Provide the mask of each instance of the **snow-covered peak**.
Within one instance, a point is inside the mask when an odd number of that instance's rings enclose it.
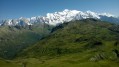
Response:
[[[83,19],[90,18],[100,19],[99,15],[97,13],[89,11],[85,12],[80,11],[76,10],[71,10],[65,9],[64,11],[60,12],[51,13],[47,13],[46,18],[48,19],[48,23],[52,25],[56,25],[61,23],[68,22],[74,20],[79,20]]]
[[[100,13],[102,14],[98,14],[98,15],[110,17],[117,17],[109,13]]]
[[[97,13],[90,11],[86,11],[86,13],[89,17],[90,19],[90,17],[93,18],[100,19],[99,15]]]
[[[16,19],[4,20],[2,25],[7,25],[11,26],[20,25],[32,25],[36,23],[45,23],[50,25],[54,25],[54,26],[62,23],[71,21],[76,20],[78,20],[90,18],[98,19],[102,19],[102,16],[111,17],[116,17],[114,15],[107,13],[97,13],[90,11],[86,11],[86,12],[75,10],[71,10],[65,9],[64,11],[51,13],[47,13],[46,16],[40,16],[28,18],[24,18],[22,17],[18,19]]]

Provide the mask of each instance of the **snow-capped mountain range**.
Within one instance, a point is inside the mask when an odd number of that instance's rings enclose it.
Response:
[[[117,23],[119,23],[119,18],[116,17],[116,16],[106,13],[97,13],[90,11],[83,12],[81,11],[75,10],[71,10],[65,9],[65,10],[61,12],[47,13],[47,15],[45,16],[40,16],[28,18],[24,18],[22,17],[18,19],[14,19],[2,20],[1,24],[0,25],[14,26],[19,25],[21,26],[26,25],[34,25],[36,23],[45,23],[51,25],[55,25],[53,26],[64,23],[65,22],[73,21],[74,20],[78,20],[90,18],[99,19],[105,21]]]

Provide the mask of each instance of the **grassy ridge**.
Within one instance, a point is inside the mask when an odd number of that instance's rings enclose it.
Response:
[[[64,24],[61,25],[53,29],[53,30],[57,30],[48,36],[50,37],[47,37],[43,39],[35,45],[34,46],[29,48],[25,50],[24,51],[22,55],[30,56],[32,57],[33,55],[33,57],[47,55],[52,56],[60,54],[75,53],[80,52],[86,50],[96,50],[98,49],[99,51],[103,51],[104,46],[105,48],[105,43],[108,42],[112,41],[113,43],[114,44],[110,44],[113,46],[112,49],[114,46],[115,41],[116,43],[118,40],[118,38],[119,34],[116,32],[114,32],[108,29],[114,25],[106,22],[103,22],[98,20],[90,19],[86,19],[88,20],[76,21]],[[107,49],[104,49],[104,51],[107,51]],[[106,47],[109,48],[110,50],[110,47]]]
[[[61,67],[65,66],[64,67],[68,65],[72,67],[79,67],[77,66],[85,67],[89,66],[90,67],[109,67],[107,66],[113,67],[114,64],[116,66],[114,67],[118,67],[118,57],[116,53],[113,51],[115,50],[119,51],[119,41],[118,36],[119,38],[119,33],[115,31],[114,30],[116,29],[112,28],[112,27],[116,25],[113,25],[113,24],[98,20],[90,19],[85,19],[87,20],[75,21],[71,21],[73,22],[63,24],[56,27],[52,29],[53,33],[47,37],[43,39],[39,42],[33,46],[26,49],[18,56],[29,58],[37,58],[41,59],[44,57],[49,59],[48,61],[50,61],[48,64],[55,67],[55,63],[56,65],[56,67]],[[76,57],[75,59],[73,58],[71,59],[67,57],[63,58],[63,59],[67,59],[66,62],[67,63],[61,61],[57,59],[54,60],[54,56],[55,57],[62,59],[62,58],[59,57],[63,57],[61,56],[65,57],[63,56],[68,55],[70,57]],[[110,28],[114,29],[112,30],[110,30]],[[43,67],[47,67],[48,65],[47,65]],[[51,61],[53,63],[50,64]],[[80,61],[76,60],[79,59]],[[109,64],[112,63],[112,65]],[[47,60],[46,62],[47,64]]]
[[[13,67],[20,67],[24,65],[24,66],[29,67],[119,67],[119,55],[118,57],[119,51],[119,38],[118,25],[117,25],[102,21],[93,19],[85,19],[87,20],[74,21],[67,23],[65,23],[53,28],[51,32],[53,32],[48,36],[41,39],[43,40],[41,40],[35,44],[25,49],[21,52],[17,54],[17,56],[13,61],[9,61],[9,64],[6,62],[2,60],[0,61],[0,65],[2,65],[2,67],[7,67],[7,65],[9,65]]]

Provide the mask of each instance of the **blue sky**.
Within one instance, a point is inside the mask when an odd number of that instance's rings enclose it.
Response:
[[[91,10],[92,11],[100,13],[106,12],[111,13],[117,16],[119,16],[119,0],[0,0],[0,20],[5,19],[12,19],[21,17],[25,17],[40,16],[40,15],[44,16],[47,14],[45,13],[50,13],[58,11],[64,11],[62,10],[67,9],[74,10],[72,9],[83,11]]]

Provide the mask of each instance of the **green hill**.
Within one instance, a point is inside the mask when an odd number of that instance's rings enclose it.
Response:
[[[44,36],[48,35],[50,32],[50,28],[53,28],[45,24],[46,25],[36,24],[38,25],[28,26],[23,26],[25,27],[21,26],[0,26],[0,57],[7,59],[13,59],[16,55],[18,53],[23,49],[24,49],[29,46],[34,44],[38,41]]]
[[[25,54],[21,54],[23,55],[27,54],[26,55],[31,57],[42,56],[62,55],[63,54],[76,53],[88,50],[102,52],[111,51],[115,48],[113,47],[118,47],[118,45],[116,46],[113,45],[118,42],[119,33],[115,31],[114,25],[116,27],[115,25],[105,22],[99,21],[100,20],[89,19],[85,19],[87,20],[75,21],[67,23],[65,23],[56,27],[52,29],[52,33],[47,37],[43,38],[41,41],[37,43],[33,46],[31,48],[31,45],[28,49],[24,50]],[[111,48],[107,47],[110,46],[111,46]],[[110,44],[107,44],[108,43]]]
[[[42,65],[45,67],[50,67],[51,64],[51,67],[67,67],[65,66],[72,67],[88,67],[86,66],[93,67],[118,67],[119,65],[119,55],[119,30],[118,25],[117,25],[102,21],[93,19],[85,19],[87,20],[75,21],[74,21],[67,23],[62,24],[52,29],[52,33],[47,37],[44,38],[33,46],[26,49],[18,55],[21,58],[36,58],[41,60],[45,62],[43,63],[45,64],[41,64],[41,67],[42,67]]]
[[[7,62],[3,60],[0,61],[0,65],[2,65],[2,67],[7,67],[7,65],[11,66],[12,67],[20,67],[24,66],[29,67],[119,67],[119,26],[117,25],[102,21],[93,19],[84,19],[86,20],[74,21],[67,23],[62,24],[55,27],[51,30],[51,34],[49,34],[49,36],[42,38],[40,41],[33,45],[23,50],[17,54],[14,60],[11,60]]]

